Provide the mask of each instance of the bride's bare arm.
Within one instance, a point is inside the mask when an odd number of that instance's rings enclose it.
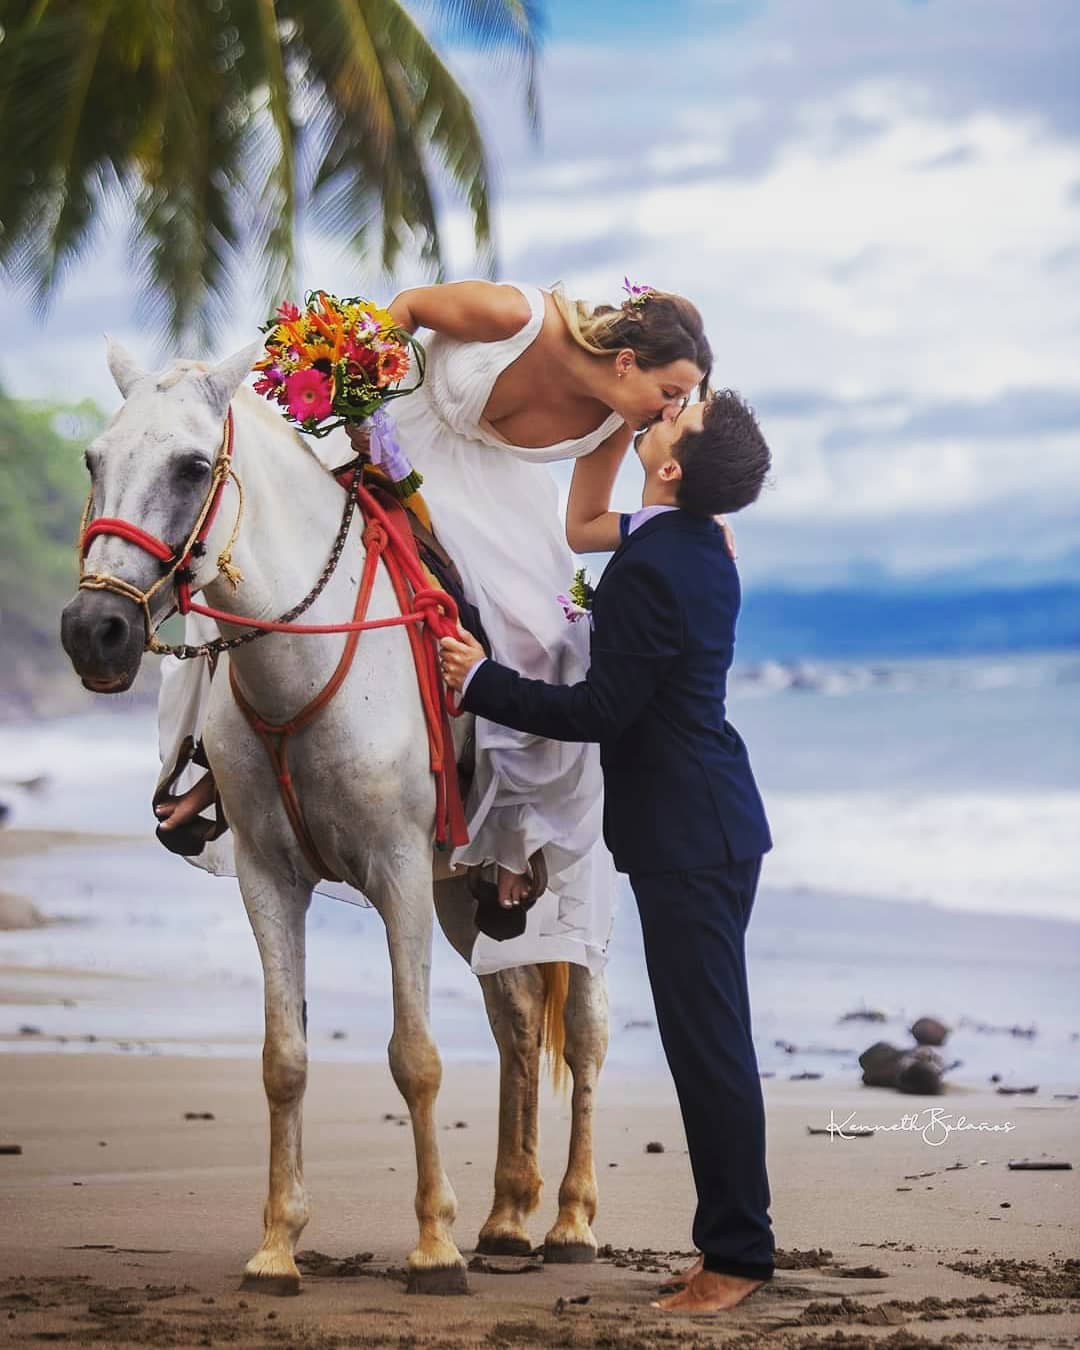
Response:
[[[567,505],[566,520],[566,536],[569,546],[576,553],[614,551],[620,545],[619,514],[610,510],[611,494],[618,470],[624,458],[632,436],[631,428],[623,425],[592,452],[576,461]]]
[[[512,336],[521,330],[532,316],[527,298],[516,287],[484,281],[467,281],[411,288],[401,292],[388,307],[399,326],[413,332],[423,327],[460,341],[499,341]]]

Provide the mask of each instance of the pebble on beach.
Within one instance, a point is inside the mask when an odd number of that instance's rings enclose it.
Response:
[[[917,1095],[937,1095],[943,1090],[944,1062],[934,1049],[928,1046],[917,1046],[909,1050],[904,1050],[885,1042],[876,1042],[859,1056],[859,1063],[863,1071],[862,1080],[865,1086],[894,1088],[900,1092]]]
[[[939,1019],[932,1017],[924,1016],[916,1020],[910,1028],[911,1034],[919,1045],[932,1046],[940,1046],[944,1044],[949,1034],[949,1028]]]

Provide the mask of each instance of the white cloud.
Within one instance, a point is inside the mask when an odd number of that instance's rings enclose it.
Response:
[[[1078,11],[1065,0],[985,0],[977,29],[965,7],[825,0],[810,13],[802,0],[757,5],[744,27],[702,37],[642,56],[631,46],[552,43],[544,57],[544,141],[530,143],[514,75],[473,52],[453,55],[489,131],[501,195],[495,219],[504,275],[524,281],[564,280],[571,290],[598,300],[617,298],[623,275],[687,293],[703,310],[717,358],[714,378],[760,403],[775,459],[775,487],[738,523],[749,577],[805,575],[844,576],[855,558],[902,573],[973,564],[1007,550],[1050,568],[1077,543],[1066,505],[1080,497],[1077,434],[1038,424],[1038,394],[1080,389],[1080,292],[1070,281],[1080,207],[1080,107],[1065,75],[1080,55]],[[74,273],[45,328],[35,327],[18,296],[0,296],[0,322],[20,339],[0,354],[0,379],[15,395],[86,394],[115,403],[99,333],[109,327],[149,362],[153,345],[134,323],[131,272],[115,244]],[[389,288],[331,240],[308,234],[302,240],[302,287],[320,284],[349,293]],[[1008,435],[987,436],[985,422],[931,435],[915,415],[952,400],[992,409],[1015,390],[1027,391],[1032,421],[1014,420]],[[470,222],[453,204],[442,221],[451,275],[476,275]],[[241,297],[218,353],[241,344],[264,315]],[[820,404],[783,417],[766,411],[775,390],[813,390]],[[639,473],[631,464],[618,480],[618,505],[634,505]]]

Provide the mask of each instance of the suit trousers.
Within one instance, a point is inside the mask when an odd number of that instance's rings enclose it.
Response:
[[[745,953],[745,938],[762,861],[757,858],[719,868],[629,875],[641,919],[648,970],[661,1038],[682,1112],[698,1202],[692,1236],[708,1270],[756,1279],[773,1276],[774,1242],[769,1214],[770,1194],[767,1176],[764,1102],[752,1035]]]

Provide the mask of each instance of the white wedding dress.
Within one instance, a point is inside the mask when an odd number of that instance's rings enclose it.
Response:
[[[530,677],[570,684],[583,678],[588,662],[588,625],[568,623],[556,595],[567,590],[575,565],[559,514],[557,486],[544,464],[586,456],[621,425],[616,413],[586,436],[539,449],[506,443],[484,420],[483,413],[498,375],[525,351],[541,330],[545,309],[542,291],[522,286],[531,310],[530,320],[514,337],[496,342],[461,342],[436,333],[426,340],[427,374],[421,390],[391,405],[402,448],[425,478],[423,490],[438,536],[459,567],[468,596],[478,608],[496,658]],[[529,913],[526,933],[500,943],[480,934],[471,961],[477,974],[539,961],[573,961],[596,971],[602,968],[613,915],[615,870],[601,838],[602,786],[598,747],[539,739],[478,718],[476,722],[476,770],[465,808],[471,842],[452,854],[454,864],[496,862],[522,874],[530,854],[543,847],[549,870],[549,889]],[[158,721],[163,772],[172,769],[182,739],[201,730],[209,683],[205,663],[164,659]],[[189,861],[217,874],[235,874],[229,832]],[[319,882],[318,891],[356,901],[359,893],[341,884]],[[189,616],[194,642],[217,634],[209,621]],[[189,769],[174,790],[179,792],[196,780],[202,770]],[[217,678],[228,677],[219,661]]]

